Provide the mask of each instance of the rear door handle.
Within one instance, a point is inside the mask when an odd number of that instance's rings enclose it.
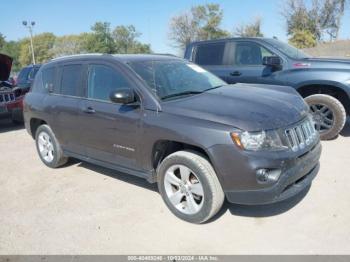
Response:
[[[88,114],[94,114],[96,111],[91,107],[87,107],[83,109],[83,113],[84,112]]]
[[[235,72],[231,72],[230,75],[233,76],[238,76],[242,75],[242,73],[238,71],[233,71]]]

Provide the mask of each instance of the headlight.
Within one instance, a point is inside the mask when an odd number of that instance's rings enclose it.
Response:
[[[254,132],[250,132],[244,131],[246,132],[235,132],[231,133],[231,136],[236,145],[242,149],[254,151],[265,150],[275,151],[288,149],[283,144],[277,131],[268,131]]]

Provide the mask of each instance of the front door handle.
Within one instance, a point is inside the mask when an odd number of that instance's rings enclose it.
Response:
[[[89,114],[94,114],[96,111],[91,107],[87,107],[83,109],[83,112]]]
[[[242,73],[238,71],[233,71],[235,72],[231,72],[230,75],[233,76],[238,76],[242,75]]]

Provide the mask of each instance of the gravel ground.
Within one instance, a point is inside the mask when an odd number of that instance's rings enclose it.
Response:
[[[35,149],[34,142],[22,127],[14,126],[6,120],[0,120],[0,254],[350,254],[350,169],[348,165],[350,161],[350,120],[341,136],[335,140],[324,142],[320,173],[308,191],[288,201],[268,206],[242,206],[225,203],[221,212],[209,223],[202,225],[189,224],[178,219],[168,211],[159,194],[156,187],[140,179],[72,159],[64,168],[54,170],[48,168],[41,163]]]

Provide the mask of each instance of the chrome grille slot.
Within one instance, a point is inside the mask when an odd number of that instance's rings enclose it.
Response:
[[[285,130],[286,137],[290,148],[294,151],[296,152],[296,151],[304,149],[307,145],[309,145],[316,139],[317,135],[317,133],[315,129],[313,124],[310,119],[307,119],[298,125],[289,129]]]
[[[15,95],[12,93],[3,93],[1,94],[0,92],[0,103],[7,102],[15,101]]]

